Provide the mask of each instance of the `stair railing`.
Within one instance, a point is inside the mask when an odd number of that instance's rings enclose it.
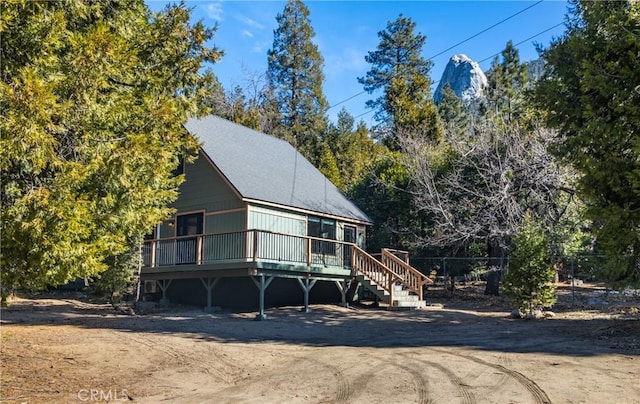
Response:
[[[433,282],[428,277],[411,266],[405,261],[395,255],[393,250],[382,248],[382,263],[393,272],[399,276],[401,281],[406,288],[419,296],[419,300],[423,300],[423,285]]]
[[[367,253],[356,245],[352,245],[352,269],[361,273],[370,279],[390,294],[390,302],[393,302],[394,296],[394,286],[397,281],[402,281],[401,276]]]

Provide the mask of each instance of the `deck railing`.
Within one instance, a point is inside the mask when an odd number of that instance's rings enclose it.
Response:
[[[351,268],[351,248],[353,244],[335,240],[293,235],[260,230],[243,231],[175,237],[150,240],[146,240],[143,245],[143,267],[153,267],[194,264],[198,265],[222,262],[236,262],[265,261],[318,266]]]
[[[408,260],[408,252],[382,248],[381,262],[387,267],[402,278],[402,282],[406,288],[418,295],[420,300],[423,300],[423,285],[433,282],[428,277],[409,265]]]
[[[423,285],[430,282],[429,278],[413,268],[408,263],[408,255],[403,255],[395,250],[383,249],[379,258],[375,258],[354,244],[341,241],[304,236],[293,235],[253,229],[244,231],[175,237],[145,241],[142,250],[143,267],[148,268],[181,265],[200,265],[220,263],[247,262],[269,262],[309,266],[339,267],[361,273],[386,290],[393,296],[395,283],[400,282],[409,290],[419,295],[421,301]]]
[[[363,250],[356,246],[353,246],[353,261],[352,265],[353,269],[363,274],[385,290],[390,294],[390,301],[393,301],[394,287],[393,287],[396,282],[402,282],[402,277],[384,264],[379,260],[370,255]]]

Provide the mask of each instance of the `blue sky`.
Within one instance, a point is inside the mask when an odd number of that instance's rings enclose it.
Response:
[[[342,107],[369,125],[373,124],[373,113],[368,113],[364,103],[373,96],[363,93],[346,102],[339,103],[363,91],[356,78],[364,76],[371,66],[363,60],[367,52],[375,49],[379,41],[377,33],[385,28],[388,22],[396,19],[401,14],[416,21],[416,30],[428,37],[422,55],[435,63],[430,74],[433,81],[438,81],[450,57],[460,52],[477,61],[488,59],[480,64],[484,71],[490,67],[492,56],[502,50],[509,39],[518,44],[521,60],[525,61],[537,58],[534,42],[547,46],[552,38],[562,34],[564,26],[560,25],[532,39],[529,38],[563,22],[567,9],[567,2],[558,0],[532,1],[305,1],[310,13],[310,21],[316,35],[314,40],[325,62],[325,95],[330,105],[336,105],[327,112],[332,120]],[[249,84],[248,77],[264,75],[267,65],[267,52],[272,46],[277,14],[283,12],[285,1],[188,1],[187,5],[193,8],[192,17],[208,26],[218,23],[218,30],[212,42],[227,53],[220,62],[211,67],[227,91],[238,85],[244,87]],[[448,50],[452,46],[529,7],[531,8],[466,42]],[[160,10],[166,2],[148,0],[147,4],[154,10]]]

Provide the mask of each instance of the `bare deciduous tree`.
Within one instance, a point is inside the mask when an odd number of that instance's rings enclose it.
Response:
[[[539,220],[555,224],[560,218],[573,192],[566,184],[567,174],[547,152],[547,147],[552,138],[552,132],[536,122],[530,122],[525,126],[511,120],[483,119],[476,123],[473,135],[447,136],[447,141],[434,146],[424,137],[416,133],[405,132],[398,136],[404,155],[404,162],[413,183],[413,198],[415,210],[428,212],[432,220],[432,228],[417,238],[417,244],[447,247],[456,246],[472,241],[482,241],[487,243],[490,266],[502,266],[510,239],[515,235],[526,213],[530,212]]]

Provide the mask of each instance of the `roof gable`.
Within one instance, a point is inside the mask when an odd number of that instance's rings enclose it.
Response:
[[[272,203],[371,223],[371,219],[346,197],[318,170],[299,153],[295,148],[285,141],[245,127],[215,116],[208,116],[201,119],[191,119],[185,124],[186,129],[201,140],[203,150],[220,171],[240,194],[244,198]]]

